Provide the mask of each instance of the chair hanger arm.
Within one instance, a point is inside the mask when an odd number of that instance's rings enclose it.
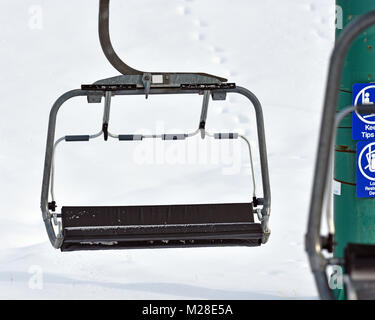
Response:
[[[99,21],[99,33],[100,43],[103,51],[108,60],[112,65],[116,69],[122,74],[126,75],[129,74],[138,75],[142,75],[146,73],[132,68],[122,61],[115,51],[112,45],[109,32],[109,6],[110,0],[100,0]]]
[[[169,77],[173,75],[189,75],[193,79],[197,78],[198,76],[203,77],[207,77],[222,82],[227,82],[228,80],[224,78],[209,74],[205,73],[193,73],[189,72],[185,73],[177,72],[146,72],[135,69],[126,64],[117,54],[113,48],[110,36],[109,29],[109,8],[110,0],[100,0],[99,19],[99,33],[100,43],[103,51],[108,60],[112,65],[116,69],[123,75],[134,75],[146,77],[150,78],[154,74],[163,75]],[[145,79],[148,81],[151,79]]]

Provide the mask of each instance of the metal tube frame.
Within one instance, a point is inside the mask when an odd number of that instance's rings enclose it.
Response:
[[[118,70],[121,74],[126,75],[136,75],[145,77],[145,80],[149,81],[152,74],[161,74],[168,77],[172,75],[178,75],[187,74],[193,77],[197,75],[206,77],[213,78],[221,82],[226,82],[227,79],[220,77],[204,73],[185,73],[175,72],[171,73],[161,72],[148,72],[140,71],[131,67],[124,62],[117,54],[112,45],[110,37],[109,27],[109,23],[110,9],[109,11],[110,0],[100,0],[99,8],[99,35],[100,43],[104,53],[108,60],[114,68]]]
[[[44,221],[48,236],[53,247],[57,249],[61,247],[63,240],[63,235],[59,233],[57,236],[53,226],[53,222],[56,217],[49,209],[48,203],[54,152],[56,121],[58,112],[63,104],[72,98],[82,96],[101,96],[105,97],[106,91],[73,90],[66,93],[57,99],[50,112],[47,140],[41,196],[41,204],[42,216]],[[254,107],[256,115],[257,128],[262,179],[263,195],[263,199],[259,199],[262,206],[262,217],[261,222],[264,234],[263,243],[267,242],[270,234],[269,223],[271,200],[271,194],[269,178],[267,152],[263,113],[261,105],[259,101],[253,93],[246,89],[241,87],[237,87],[234,89],[226,89],[221,91],[228,93],[234,93],[242,95],[249,99]],[[201,94],[201,90],[191,90],[187,91],[179,88],[155,88],[150,91],[150,95],[183,94]],[[144,95],[145,89],[137,89],[135,90],[125,90],[113,91],[113,95]]]
[[[359,35],[367,29],[375,24],[375,11],[371,12],[356,19],[345,28],[337,42],[331,57],[324,104],[323,116],[321,124],[320,134],[312,193],[309,213],[308,228],[305,243],[312,271],[314,275],[319,294],[322,299],[333,299],[333,293],[329,286],[326,272],[326,268],[329,262],[324,256],[322,252],[321,222],[327,184],[327,177],[330,171],[329,167],[330,163],[332,143],[334,136],[336,107],[338,103],[338,95],[342,72],[343,64],[348,50],[355,39]]]

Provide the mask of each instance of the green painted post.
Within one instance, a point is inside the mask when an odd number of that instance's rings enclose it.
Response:
[[[335,241],[337,244],[335,248],[335,257],[343,257],[345,248],[348,243],[360,243],[375,244],[375,199],[358,199],[356,195],[356,142],[352,140],[352,119],[349,115],[344,120],[339,127],[335,155],[335,172],[334,177],[337,182],[341,184],[341,195],[335,195],[334,204],[335,225],[336,229]],[[356,39],[347,55],[344,66],[340,90],[339,104],[337,110],[341,110],[348,106],[352,105],[352,88],[355,83],[364,83],[375,82],[375,28],[371,28]],[[342,31],[341,24],[343,28],[357,17],[367,13],[375,9],[375,0],[336,0],[337,8],[337,19],[336,40]],[[345,294],[344,290],[337,290],[336,295],[338,299],[345,299]]]

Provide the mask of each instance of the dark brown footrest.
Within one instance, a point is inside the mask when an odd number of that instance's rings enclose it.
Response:
[[[252,204],[214,204],[212,205],[191,205],[157,206],[107,207],[62,207],[62,218],[64,238],[62,251],[75,250],[104,249],[143,247],[163,247],[243,245],[252,246],[260,245],[263,234],[260,224],[254,223]]]

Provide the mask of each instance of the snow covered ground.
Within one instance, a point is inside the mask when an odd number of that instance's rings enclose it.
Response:
[[[131,66],[149,71],[200,71],[224,76],[254,92],[263,104],[266,124],[272,193],[272,235],[268,244],[260,248],[232,248],[62,253],[51,248],[41,218],[39,203],[49,109],[58,96],[81,85],[118,74],[102,55],[97,35],[98,1],[80,0],[1,0],[0,5],[0,78],[1,111],[0,124],[0,298],[137,299],[293,299],[318,298],[303,246],[315,153],[328,60],[333,43],[334,25],[334,2],[325,0],[157,0],[111,0],[111,33],[115,48]],[[209,203],[218,202],[248,201],[252,191],[247,163],[246,146],[234,143],[218,149],[217,143],[193,139],[189,142],[171,144],[147,143],[141,146],[98,142],[60,146],[57,157],[56,195],[58,203],[64,205]],[[200,115],[201,97],[152,97],[147,102],[142,98],[114,97],[113,102],[111,130],[118,133],[179,132],[196,129]],[[218,102],[210,104],[208,130],[236,130],[247,134],[256,147],[254,114],[244,99],[231,95],[226,102]],[[101,126],[102,106],[87,105],[84,99],[76,99],[65,106],[60,115],[57,135],[95,133]],[[199,158],[197,151],[210,150],[206,158]],[[144,146],[151,147],[151,154],[145,154]],[[183,152],[188,147],[189,160]],[[154,162],[147,161],[155,155]]]

